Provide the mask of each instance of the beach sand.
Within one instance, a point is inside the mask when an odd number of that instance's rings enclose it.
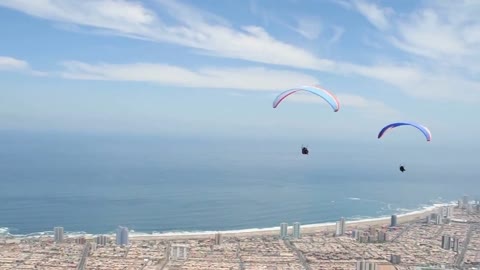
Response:
[[[146,235],[132,235],[129,237],[133,240],[177,240],[200,239],[206,239],[214,237],[216,232],[209,232],[195,233],[170,233]],[[279,235],[280,227],[273,227],[273,228],[231,231],[219,231],[222,235],[222,237],[246,237]],[[370,227],[390,226],[390,217],[384,217],[382,218],[377,218],[353,221],[346,220],[346,231],[357,229],[367,229]],[[397,224],[404,224],[419,220],[433,213],[437,213],[441,207],[446,205],[438,205],[422,210],[404,214],[397,215]],[[302,234],[306,234],[326,232],[334,232],[336,227],[335,223],[323,223],[321,224],[302,225],[301,230]],[[291,226],[293,224],[289,224],[289,232],[290,234],[292,229]]]

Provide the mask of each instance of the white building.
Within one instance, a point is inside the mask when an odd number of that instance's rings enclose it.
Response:
[[[222,241],[222,235],[220,233],[216,233],[215,236],[215,245],[221,245]]]
[[[377,267],[376,263],[372,262],[368,262],[363,260],[361,261],[357,261],[356,266],[356,270],[376,270],[377,268]]]
[[[175,243],[176,244],[172,244],[170,248],[170,252],[169,256],[170,260],[186,260],[188,256],[188,245]]]
[[[295,222],[293,225],[293,237],[298,239],[301,238],[300,228],[300,224],[299,222]]]
[[[342,217],[338,222],[337,220],[336,227],[336,234],[334,235],[339,236],[344,235],[345,233],[346,226],[345,225],[345,219]]]
[[[64,228],[62,227],[54,227],[54,240],[56,243],[60,243],[63,242],[64,238]]]
[[[280,236],[282,239],[287,238],[288,234],[288,224],[286,223],[281,223],[280,226]]]

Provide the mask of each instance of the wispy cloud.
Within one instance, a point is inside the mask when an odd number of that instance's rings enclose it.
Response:
[[[332,28],[333,30],[333,34],[329,40],[329,43],[332,44],[333,44],[339,41],[345,32],[345,29],[343,27],[337,26],[333,26]]]
[[[13,58],[12,57],[0,56],[0,70],[26,70],[30,69],[29,64],[25,61]]]
[[[388,8],[382,8],[373,3],[371,3],[361,0],[353,0],[352,2],[354,7],[373,25],[378,28],[384,30],[389,28],[390,24],[388,20],[388,15],[394,12]]]
[[[17,1],[7,0],[0,2],[0,6],[4,6],[24,12],[28,14],[50,20],[98,28],[108,30],[113,34],[162,42],[168,42],[194,48],[209,54],[218,56],[271,64],[316,69],[329,69],[333,63],[329,60],[319,58],[305,50],[280,41],[269,35],[263,28],[256,26],[245,26],[239,29],[234,28],[225,23],[226,21],[219,17],[191,6],[185,5],[175,1],[167,0],[160,0],[156,1],[171,18],[176,21],[176,25],[168,25],[161,21],[155,13],[140,4],[120,0],[88,1],[79,1],[67,0],[61,1],[45,0],[35,1],[21,0]]]
[[[388,16],[394,13],[393,9],[389,8],[381,7],[374,3],[363,0],[330,0],[333,2],[347,9],[355,10],[363,16],[373,25],[378,29],[385,30],[389,28],[390,24]]]
[[[348,64],[340,68],[364,76],[379,79],[392,85],[413,97],[435,100],[447,100],[469,102],[480,102],[480,81],[471,75],[480,73],[480,21],[480,2],[476,1],[463,0],[451,2],[433,1],[424,1],[422,7],[406,14],[401,14],[390,9],[360,0],[335,0],[334,2],[348,9],[355,10],[363,15],[376,27],[383,38],[384,45],[375,41],[375,47],[385,47],[391,45],[412,56],[410,62],[405,64],[381,64],[369,66],[353,65]],[[371,38],[365,38],[364,43],[373,44]],[[380,43],[381,39],[376,38]]]
[[[300,47],[278,40],[261,27],[249,25],[238,28],[234,27],[225,19],[194,7],[170,0],[158,0],[154,1],[162,8],[161,14],[153,11],[140,3],[122,0],[86,1],[65,0],[61,1],[49,0],[5,0],[0,2],[0,6],[8,7],[41,18],[57,22],[68,23],[89,29],[106,31],[112,34],[135,38],[146,39],[157,42],[168,42],[196,49],[199,53],[222,57],[231,58],[295,68],[307,69],[343,75],[358,75],[383,81],[411,96],[430,99],[478,101],[478,81],[451,72],[447,69],[434,69],[421,63],[379,64],[363,65],[322,58]],[[429,13],[421,12],[416,15],[417,21],[410,22],[412,17],[397,16],[390,9],[359,0],[337,2],[362,14],[374,25],[395,41],[397,46],[403,50],[425,55],[429,52],[436,56],[452,56],[457,50],[459,55],[471,53],[480,40],[478,18],[475,12],[464,12],[458,7],[456,14],[447,13],[448,8],[440,6],[436,12],[446,12],[448,20],[445,22]],[[153,64],[137,64],[136,68],[145,74],[130,75],[123,71],[121,65],[74,63],[67,63],[65,76],[81,78],[98,79],[106,78],[120,80],[127,78],[134,80],[158,80],[147,74],[164,72],[172,77],[158,75],[164,83],[177,83],[178,77],[169,68],[192,79],[193,83],[207,87],[226,87],[227,83],[221,80],[217,82],[210,82],[205,79],[241,71],[254,77],[262,89],[278,85],[264,80],[253,71],[233,69],[218,69],[190,70],[179,67],[172,67]],[[473,72],[480,72],[480,58],[477,53],[471,57],[461,58],[462,62],[451,57],[443,57],[447,61],[458,64],[462,63]],[[287,82],[296,85],[298,80],[304,80],[300,85],[311,81],[312,77],[289,71],[289,74],[275,72],[278,77],[269,79],[287,84],[282,77],[294,78]],[[423,41],[419,36],[428,31],[449,36],[433,39],[435,42]],[[464,25],[463,30],[454,33],[447,28],[443,31],[446,22],[452,25]],[[462,35],[462,41],[460,45],[453,40],[458,35]],[[169,15],[169,23],[165,23],[160,17]],[[464,5],[479,5],[465,0]],[[244,84],[252,79],[243,77],[244,82],[237,84]],[[452,84],[463,85],[460,90]],[[342,30],[338,29],[337,37],[341,36]],[[316,36],[314,31],[306,35]],[[436,48],[436,42],[444,43]],[[265,69],[260,74],[271,72]]]
[[[128,81],[160,83],[164,85],[199,88],[216,88],[246,90],[274,90],[278,91],[292,85],[298,85],[305,84],[305,82],[315,83],[318,81],[313,77],[292,71],[273,69],[268,69],[260,67],[238,68],[217,68],[209,67],[192,70],[176,66],[160,64],[145,63],[123,64],[90,64],[81,62],[71,61],[62,63],[66,70],[61,73],[61,76],[68,79],[89,80]]]
[[[308,39],[313,40],[317,39],[320,35],[322,31],[322,26],[320,21],[318,18],[303,16],[298,18],[297,19],[297,26],[295,27],[295,31],[299,33],[303,36]]]
[[[349,110],[360,111],[366,113],[374,113],[385,116],[393,116],[399,115],[399,112],[385,104],[384,102],[374,99],[368,99],[364,97],[357,95],[351,94],[337,93],[337,96],[340,102],[342,111],[346,110],[349,111]],[[306,93],[297,93],[297,94],[290,96],[289,100],[293,102],[308,103],[325,103],[324,100],[316,96]]]
[[[40,76],[47,75],[45,74],[47,73],[34,70],[30,67],[29,63],[23,60],[18,59],[6,56],[0,56],[0,71],[11,71],[24,72],[28,73],[32,75]]]

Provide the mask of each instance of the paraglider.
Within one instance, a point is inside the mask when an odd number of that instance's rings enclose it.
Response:
[[[329,91],[318,86],[303,86],[301,87],[295,88],[287,90],[281,93],[277,96],[273,102],[273,108],[277,108],[278,105],[285,99],[289,96],[298,92],[307,92],[319,96],[325,100],[332,108],[336,113],[339,110],[340,106],[338,99],[338,98]]]
[[[340,108],[340,104],[338,98],[329,91],[319,86],[310,86],[303,86],[296,88],[290,89],[283,92],[278,95],[273,102],[273,108],[277,108],[280,103],[288,97],[298,92],[306,92],[320,97],[328,103],[334,111],[334,112],[338,112]],[[309,151],[307,147],[302,147],[302,155],[308,155]]]
[[[426,138],[427,141],[431,141],[432,136],[430,130],[426,127],[420,124],[412,122],[396,122],[398,123],[393,123],[386,126],[380,131],[378,135],[378,139],[380,139],[385,133],[387,131],[394,128],[401,126],[406,126],[404,125],[412,126],[416,128],[423,133],[423,134]]]
[[[432,136],[430,130],[426,127],[420,124],[412,122],[395,122],[397,123],[392,123],[382,128],[378,135],[378,139],[382,138],[387,131],[394,128],[401,126],[410,126],[414,127],[420,131],[425,137],[428,143],[429,141],[430,143]],[[404,165],[399,165],[399,169],[402,173],[406,171],[406,170]]]

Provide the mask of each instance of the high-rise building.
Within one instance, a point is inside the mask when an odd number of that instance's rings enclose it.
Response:
[[[295,222],[293,225],[293,237],[298,239],[302,237],[301,236],[300,229],[301,229],[300,224],[299,222]]]
[[[463,197],[462,204],[462,208],[465,209],[469,204],[469,199],[467,195],[464,195]]]
[[[103,235],[101,235],[96,237],[96,241],[95,241],[97,245],[104,246],[108,243],[108,237]]]
[[[222,235],[220,233],[216,233],[215,236],[215,245],[221,245],[222,241]]]
[[[438,214],[436,215],[435,224],[437,225],[441,225],[443,221],[442,217],[443,216]]]
[[[354,230],[352,234],[352,237],[356,239],[358,242],[360,239],[363,235],[364,234],[362,230]]]
[[[281,223],[280,226],[280,237],[283,239],[287,238],[288,234],[288,224],[286,223]]]
[[[393,255],[392,253],[390,261],[393,264],[400,264],[401,262],[401,256],[399,255]]]
[[[116,244],[119,245],[125,246],[129,244],[129,233],[128,228],[120,226],[119,226],[117,230],[116,237]]]
[[[454,252],[458,252],[459,250],[459,239],[457,238],[453,238],[452,249]]]
[[[392,215],[391,218],[391,225],[389,226],[393,227],[396,227],[397,225],[397,215]]]
[[[338,222],[337,220],[336,227],[336,234],[334,235],[338,236],[341,236],[345,234],[346,227],[345,224],[345,219],[342,217]]]
[[[446,235],[443,235],[442,238],[442,248],[446,250],[449,250],[450,248],[450,236]]]
[[[170,248],[170,260],[186,260],[188,256],[188,245],[175,243],[176,244],[172,244]]]
[[[356,270],[365,270],[366,268],[366,263],[363,259],[362,261],[357,261],[356,264]]]
[[[75,243],[78,244],[82,244],[82,245],[86,243],[86,241],[85,237],[79,237],[75,239]]]
[[[426,218],[426,222],[428,225],[431,221],[431,215],[428,215]]]
[[[387,238],[386,232],[383,231],[379,231],[378,234],[378,241],[380,242],[384,242],[388,239]]]
[[[64,231],[63,227],[54,227],[54,240],[56,243],[60,243],[63,242],[64,238]]]
[[[453,216],[453,207],[451,206],[447,206],[446,209],[445,213],[445,217],[451,219]]]
[[[368,262],[363,260],[361,261],[357,261],[356,266],[356,270],[376,270],[377,268],[377,264],[373,262]]]

